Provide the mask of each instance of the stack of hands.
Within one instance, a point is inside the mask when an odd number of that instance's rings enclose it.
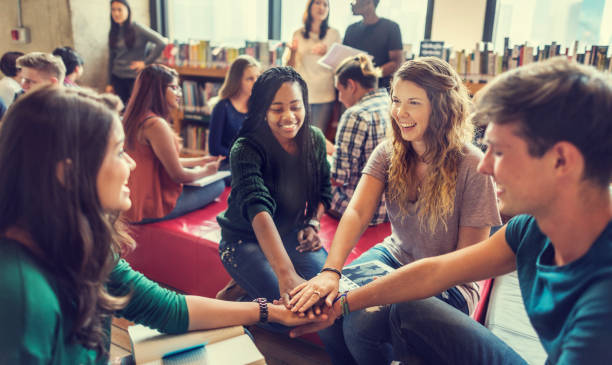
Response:
[[[340,276],[335,271],[323,271],[307,282],[296,273],[287,275],[283,278],[279,278],[280,299],[274,301],[274,307],[281,305],[285,316],[280,322],[288,326],[297,326],[290,331],[290,337],[297,337],[304,334],[318,331],[332,325],[336,319],[342,315],[342,309],[338,300],[337,302]],[[318,250],[322,248],[322,243],[317,233],[313,227],[308,226],[298,232],[299,245],[296,249],[301,252]]]

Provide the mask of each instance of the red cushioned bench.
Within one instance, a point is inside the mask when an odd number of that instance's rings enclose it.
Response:
[[[171,220],[148,224],[131,226],[131,234],[137,243],[136,249],[126,257],[133,268],[141,272],[151,279],[189,294],[213,297],[229,281],[229,277],[219,258],[218,245],[220,238],[220,229],[215,217],[227,208],[227,198],[231,189],[227,188],[217,200],[204,208]],[[380,242],[390,234],[390,224],[386,223],[367,229],[356,246],[349,255],[347,264],[375,244]],[[338,221],[326,215],[322,217],[320,234],[325,248],[329,249],[337,227]]]

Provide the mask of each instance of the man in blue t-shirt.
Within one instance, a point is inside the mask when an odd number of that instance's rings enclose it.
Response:
[[[485,135],[486,153],[479,166],[479,171],[495,178],[500,211],[515,218],[484,242],[448,254],[417,261],[371,283],[340,296],[338,301],[326,300],[330,323],[345,312],[392,303],[389,321],[389,337],[396,358],[400,360],[419,358],[429,364],[525,364],[525,360],[488,330],[458,311],[430,297],[460,283],[480,280],[517,270],[520,287],[527,314],[548,356],[548,364],[609,364],[612,347],[612,166],[612,83],[608,77],[592,68],[559,58],[531,64],[503,74],[489,84],[477,98],[474,120],[488,124]],[[321,323],[292,330],[292,336],[321,328]],[[419,327],[419,337],[413,335],[410,325]],[[327,288],[314,288],[319,292],[325,292]]]
[[[390,80],[393,74],[403,62],[403,46],[401,38],[401,33],[398,24],[388,19],[378,17],[376,13],[376,8],[380,0],[352,0],[351,5],[353,15],[361,15],[364,20],[349,25],[344,35],[343,44],[355,48],[362,50],[373,56],[373,62],[374,66],[380,69],[381,75],[378,86],[380,87],[389,88]]]

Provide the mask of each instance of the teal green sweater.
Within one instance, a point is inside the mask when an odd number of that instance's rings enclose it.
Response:
[[[108,359],[96,358],[97,353],[69,340],[69,334],[74,318],[62,309],[55,289],[56,285],[54,277],[43,269],[29,251],[20,243],[4,238],[0,242],[0,339],[0,364],[106,364]],[[187,331],[189,321],[186,303],[184,297],[159,286],[131,268],[122,258],[109,276],[108,291],[117,294],[132,288],[132,297],[128,305],[116,314],[135,322],[144,324],[163,332],[176,333]],[[110,320],[105,329],[110,339]]]
[[[265,149],[260,142],[241,137],[234,142],[230,152],[230,159],[232,179],[232,189],[229,197],[227,210],[219,215],[217,219],[222,230],[222,240],[233,242],[240,240],[257,241],[251,223],[257,213],[265,211],[271,215],[281,236],[305,225],[306,191],[302,176],[298,170],[300,156],[293,156],[286,152],[275,139]],[[325,138],[319,128],[311,127],[311,132],[315,141],[314,145],[320,179],[320,199],[327,209],[331,201],[330,167],[326,157],[326,149]]]

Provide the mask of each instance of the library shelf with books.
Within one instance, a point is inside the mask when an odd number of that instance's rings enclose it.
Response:
[[[199,41],[191,40],[185,43],[175,42],[168,45],[161,56],[161,62],[173,68],[178,72],[183,93],[183,106],[173,116],[175,132],[183,138],[183,153],[187,155],[198,155],[207,154],[208,127],[212,108],[217,99],[218,91],[222,84],[230,64],[240,55],[245,54],[250,55],[259,60],[264,69],[279,64],[285,48],[285,43],[278,41],[266,41],[262,42],[246,41],[238,47],[226,45],[212,45],[210,41]]]

